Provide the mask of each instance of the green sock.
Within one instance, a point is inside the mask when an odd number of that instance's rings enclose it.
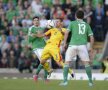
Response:
[[[46,81],[48,73],[47,70],[44,69],[44,78]]]
[[[64,82],[67,82],[68,75],[69,67],[68,65],[64,65],[63,72]]]
[[[85,65],[85,67],[86,73],[89,79],[89,82],[92,83],[92,74],[90,65]]]
[[[37,69],[36,74],[37,76],[43,67],[42,63],[41,65],[40,63]]]

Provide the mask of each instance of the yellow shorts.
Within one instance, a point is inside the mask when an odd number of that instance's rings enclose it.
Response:
[[[62,61],[62,57],[60,53],[60,48],[56,46],[50,45],[46,45],[42,53],[41,60],[47,60],[52,57],[53,57],[56,62],[58,62]]]

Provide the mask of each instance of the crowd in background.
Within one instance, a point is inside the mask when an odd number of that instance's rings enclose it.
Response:
[[[29,68],[29,69],[31,73],[31,64],[34,68],[35,67],[38,65],[39,61],[37,60],[35,55],[33,55],[30,44],[29,46],[28,44],[27,37],[28,28],[32,25],[32,18],[35,16],[39,16],[40,18],[40,25],[41,27],[45,27],[45,25],[48,19],[54,19],[59,18],[63,19],[64,27],[66,27],[67,28],[70,22],[70,21],[75,20],[75,14],[76,10],[80,9],[84,11],[85,15],[84,20],[88,23],[89,23],[93,31],[95,39],[95,41],[100,41],[98,42],[104,41],[106,33],[107,33],[108,29],[108,0],[0,0],[0,67],[3,68],[19,68],[19,69],[22,73],[22,69],[19,67]],[[82,65],[81,67],[79,61],[75,68],[82,68]],[[54,65],[56,63],[52,63],[52,65],[55,68],[58,66]],[[95,68],[99,68],[100,66],[98,67],[93,67]]]

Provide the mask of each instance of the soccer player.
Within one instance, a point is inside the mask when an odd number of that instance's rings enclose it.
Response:
[[[87,23],[83,21],[84,16],[84,12],[80,10],[78,10],[75,15],[76,19],[76,20],[71,22],[68,28],[65,33],[64,40],[64,47],[66,46],[66,42],[70,31],[72,34],[71,39],[67,50],[66,53],[65,59],[65,63],[64,67],[63,72],[64,81],[61,83],[59,84],[62,85],[67,85],[68,83],[67,79],[68,75],[69,68],[69,64],[72,59],[73,58],[77,55],[79,55],[80,59],[82,60],[84,65],[85,65],[85,69],[88,77],[89,79],[89,86],[92,86],[93,84],[92,80],[92,76],[91,69],[89,61],[90,63],[90,61],[87,49],[87,38],[89,35],[90,39],[90,45],[91,49],[90,47],[91,53],[93,50],[93,46],[94,40],[93,33],[89,25],[88,23],[87,25]]]
[[[44,47],[46,44],[45,40],[43,39],[45,38],[34,37],[34,34],[41,32],[45,31],[44,30],[44,28],[40,27],[39,24],[39,17],[35,16],[37,17],[33,17],[33,26],[30,27],[28,33],[28,40],[31,45],[32,43],[32,48],[34,52],[40,61],[40,58]],[[45,71],[44,77],[45,81],[47,81],[47,77],[48,73],[47,70],[44,69],[44,73]],[[48,65],[49,65],[47,61],[46,63]]]
[[[66,29],[62,28],[62,24],[61,26],[62,22],[61,19],[57,19],[56,24],[56,28],[53,28],[49,30],[45,33],[41,34],[36,34],[35,36],[39,37],[43,37],[51,35],[50,36],[50,37],[47,41],[46,47],[45,45],[43,52],[42,53],[40,64],[38,67],[37,72],[34,78],[34,80],[37,80],[38,79],[38,75],[41,70],[43,67],[50,73],[51,71],[46,68],[45,66],[45,62],[51,57],[53,57],[56,62],[57,63],[63,67],[64,65],[63,60],[62,62],[62,58],[60,52],[60,46],[61,42],[64,38],[64,33]],[[74,74],[72,70],[70,68],[69,71],[72,77],[74,77]]]

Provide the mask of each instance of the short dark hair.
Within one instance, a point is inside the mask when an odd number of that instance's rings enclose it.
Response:
[[[39,17],[38,16],[34,16],[33,19],[33,21],[36,17],[39,21]]]
[[[78,10],[77,12],[76,10],[76,17],[79,19],[83,19],[84,17],[84,12],[82,10]]]

